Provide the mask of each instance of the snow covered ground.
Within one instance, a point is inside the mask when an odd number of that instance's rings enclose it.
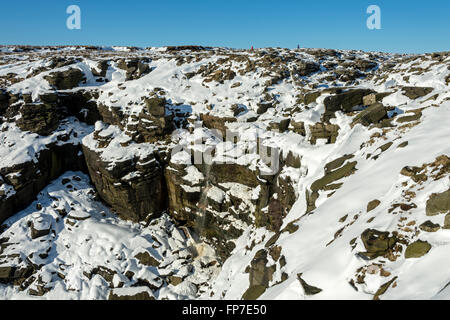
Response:
[[[104,169],[95,179],[82,172],[67,172],[37,192],[37,198],[3,223],[0,236],[0,275],[15,273],[13,281],[0,281],[0,297],[7,299],[110,299],[130,296],[161,299],[321,299],[450,299],[450,211],[427,215],[427,204],[432,194],[444,194],[450,187],[450,57],[448,53],[421,55],[400,55],[374,52],[276,49],[236,50],[218,48],[174,51],[163,48],[142,49],[121,47],[91,49],[83,48],[37,49],[25,52],[3,46],[0,50],[0,94],[7,91],[9,98],[6,108],[0,95],[0,200],[5,201],[20,193],[23,183],[16,168],[29,162],[38,162],[39,154],[53,144],[70,144],[98,154],[95,164]],[[294,155],[299,164],[282,164],[274,181],[289,179],[295,199],[277,230],[258,225],[259,214],[271,212],[271,203],[284,197],[275,185],[268,187],[269,200],[261,209],[258,204],[269,183],[258,176],[248,185],[248,177],[241,173],[242,181],[219,181],[217,173],[191,163],[191,156],[185,151],[214,150],[211,161],[219,163],[225,160],[259,174],[269,168],[261,155],[247,152],[260,146],[255,137],[284,156]],[[163,178],[173,177],[175,193],[167,192],[168,209],[153,221],[130,222],[119,218],[121,211],[98,194],[117,192],[119,200],[145,180],[145,175],[158,171]],[[62,118],[49,136],[43,136],[19,127],[28,106],[45,104],[42,95],[56,92],[60,97],[75,95],[81,91],[91,93],[88,99],[57,111]],[[355,118],[370,105],[356,102],[350,110],[336,110],[329,121],[323,120],[334,96],[357,89],[366,89],[387,94],[377,100],[388,113],[368,126],[355,122]],[[218,237],[198,236],[185,217],[203,216],[207,210],[222,223],[222,233],[230,232],[230,224],[239,231],[229,255],[222,264],[214,247]],[[79,70],[84,78],[69,89],[58,89],[47,80],[56,73],[66,74],[69,70]],[[340,128],[334,141],[328,133],[315,139],[314,126],[324,124]],[[185,214],[181,220],[172,211],[172,197],[184,197]],[[393,240],[373,256],[367,255],[383,236]],[[216,135],[224,129],[230,129],[239,141],[221,141]],[[415,242],[428,248],[417,257],[408,256]],[[346,174],[314,188],[337,171],[351,166]],[[148,100],[155,98],[164,99],[162,115]],[[113,180],[117,172],[125,172],[118,181]],[[196,194],[200,194],[199,202],[190,203]]]

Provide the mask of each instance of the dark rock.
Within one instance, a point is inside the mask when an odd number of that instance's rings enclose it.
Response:
[[[0,116],[2,116],[8,107],[9,105],[9,95],[7,92],[0,89]]]
[[[365,126],[369,126],[371,124],[375,124],[387,117],[387,111],[385,107],[380,103],[377,103],[370,106],[361,112],[354,118],[353,123],[353,124],[357,124],[359,123]]]
[[[326,139],[328,144],[330,144],[335,143],[339,132],[340,128],[338,125],[322,123],[317,123],[314,125],[310,125],[310,130],[311,136],[310,140],[311,144],[316,144],[318,139]]]
[[[156,97],[152,98],[146,98],[145,101],[146,106],[148,111],[152,116],[157,117],[164,117],[166,112],[166,99],[164,98],[159,98]]]
[[[413,100],[427,95],[431,93],[434,89],[435,88],[427,87],[403,87],[402,90],[403,95],[404,95]]]
[[[168,279],[169,284],[174,285],[172,286],[177,286],[182,283],[183,279],[182,277],[174,276],[169,276]]]
[[[420,229],[426,232],[436,232],[440,229],[440,225],[439,224],[435,224],[429,220],[423,223],[419,226]]]
[[[72,68],[66,71],[54,72],[43,78],[48,81],[50,85],[54,87],[58,90],[65,90],[72,89],[78,86],[81,81],[85,79],[84,75],[82,71],[78,69]]]
[[[397,238],[394,236],[389,237],[389,232],[383,232],[372,229],[367,229],[361,234],[361,239],[367,251],[363,254],[370,259],[374,259],[380,256],[383,256],[389,252],[393,248],[397,241]]]
[[[17,121],[17,125],[21,130],[26,131],[37,133],[44,136],[49,135],[58,128],[59,122],[58,110],[54,105],[50,104],[24,104],[20,110],[22,117]]]
[[[373,300],[379,300],[380,296],[384,294],[394,282],[397,278],[398,277],[395,277],[386,283],[380,286],[380,287],[375,294]]]
[[[219,117],[206,114],[202,114],[201,113],[200,118],[203,122],[204,126],[210,129],[214,129],[219,130],[224,137],[226,136],[227,127],[225,123],[230,122],[232,123],[237,121],[236,118],[232,117]]]
[[[294,66],[294,70],[293,72],[299,76],[308,76],[320,70],[320,65],[314,62],[306,61],[301,60],[303,61],[298,62],[296,66]]]
[[[297,276],[300,283],[303,288],[306,295],[314,295],[319,293],[323,290],[321,289],[316,287],[308,284],[307,282],[302,279],[302,273],[297,274]]]
[[[157,260],[147,252],[141,252],[136,255],[135,258],[139,260],[140,263],[146,266],[158,267],[160,264],[161,263]]]
[[[315,181],[311,186],[310,188],[312,191],[316,191],[321,190],[326,186],[335,181],[339,180],[352,174],[356,171],[356,166],[357,162],[356,161],[354,162],[350,162],[336,170],[330,172],[320,179]]]
[[[363,105],[363,98],[370,94],[374,91],[367,89],[353,89],[346,92],[332,96],[326,97],[324,101],[325,107],[325,113],[324,115],[325,119],[333,116],[336,111],[342,111],[347,113],[353,111],[353,108],[359,106]]]
[[[276,266],[267,267],[266,265],[268,261],[267,256],[267,251],[261,248],[255,255],[255,256],[251,262],[249,270],[249,275],[250,285],[249,287],[242,297],[243,300],[256,300],[264,293],[273,277],[273,273],[275,272]]]
[[[367,212],[369,212],[373,210],[378,207],[381,203],[379,200],[375,199],[375,200],[369,202],[367,206]]]

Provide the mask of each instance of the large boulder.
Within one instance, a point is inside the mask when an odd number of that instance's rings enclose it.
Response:
[[[431,248],[431,246],[427,241],[423,241],[419,240],[418,241],[411,243],[406,249],[405,253],[405,257],[406,259],[413,258],[419,258],[423,256],[429,252]]]
[[[436,216],[434,215],[449,213],[450,211],[450,190],[440,193],[436,193],[431,195],[426,204],[426,215],[429,216]]]
[[[144,75],[145,75],[151,72],[151,69],[148,64],[149,60],[148,58],[143,59],[133,58],[134,59],[126,60],[122,59],[117,63],[118,68],[122,69],[126,71],[126,81],[138,79]]]
[[[330,144],[335,143],[338,135],[339,133],[340,127],[337,125],[332,124],[322,123],[319,122],[314,125],[310,125],[310,132],[311,136],[310,140],[311,144],[316,144],[318,139],[323,139],[327,140],[327,143]]]
[[[336,111],[341,111],[347,113],[353,111],[354,107],[363,105],[363,98],[368,95],[375,92],[369,89],[352,89],[342,93],[326,97],[324,101],[325,107],[325,112],[324,117],[329,118],[333,116]]]
[[[413,100],[427,95],[431,93],[434,89],[430,87],[403,87],[402,90],[403,95],[404,95]]]
[[[72,68],[64,71],[53,72],[43,78],[48,81],[51,86],[58,90],[65,90],[72,89],[78,86],[81,81],[85,80],[85,77],[83,73],[80,69]]]
[[[273,275],[276,269],[276,266],[267,267],[268,260],[267,258],[268,252],[264,249],[260,249],[255,255],[250,265],[246,270],[249,274],[250,285],[246,292],[243,294],[242,299],[245,300],[255,300],[259,298],[265,291],[269,285],[273,278]]]
[[[361,235],[361,239],[367,252],[361,253],[365,256],[370,259],[374,259],[380,256],[384,256],[391,250],[392,250],[398,239],[394,236],[389,236],[389,232],[382,232],[377,230],[371,229],[366,229]]]
[[[370,126],[368,125],[373,124],[377,123],[383,119],[387,117],[387,111],[383,104],[379,103],[375,103],[367,108],[361,112],[354,118],[353,123],[353,124],[357,124],[359,123],[365,126]]]
[[[293,72],[299,76],[308,76],[315,72],[319,71],[320,69],[320,65],[315,62],[309,61],[301,60],[294,66],[294,70]]]

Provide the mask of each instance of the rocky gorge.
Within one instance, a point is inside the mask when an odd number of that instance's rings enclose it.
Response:
[[[252,51],[217,48],[187,47],[150,48],[116,52],[93,47],[77,47],[65,51],[35,46],[29,50],[18,47],[13,51],[0,54],[0,294],[6,297],[53,297],[59,294],[75,299],[193,299],[198,297],[219,299],[296,298],[339,298],[336,287],[347,297],[382,298],[413,297],[410,279],[425,273],[430,262],[448,262],[450,200],[450,151],[448,147],[450,106],[450,54],[403,55],[317,49],[296,50],[269,48]],[[423,281],[423,297],[448,296],[449,273],[443,270]],[[333,260],[340,273],[334,277],[326,258]],[[416,271],[407,273],[409,263],[418,263]]]

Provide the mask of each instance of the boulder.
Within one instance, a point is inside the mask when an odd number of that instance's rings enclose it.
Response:
[[[316,144],[318,139],[326,139],[328,144],[330,144],[335,143],[339,132],[340,128],[338,125],[323,123],[317,123],[314,125],[310,125],[310,132],[311,136],[310,140],[311,144]]]
[[[315,295],[321,292],[323,290],[319,288],[311,285],[302,279],[302,273],[297,274],[297,276],[300,283],[304,290],[305,295]]]
[[[311,191],[316,191],[323,190],[326,186],[335,181],[339,180],[352,174],[356,171],[356,166],[357,162],[355,160],[354,162],[350,162],[341,167],[340,168],[333,171],[329,172],[323,177],[319,179],[312,183],[310,187]]]
[[[405,253],[405,257],[406,259],[413,258],[419,258],[423,256],[429,252],[431,248],[431,246],[427,241],[423,241],[419,240],[417,241],[412,243],[407,246]]]
[[[262,249],[257,252],[252,260],[250,265],[247,270],[249,274],[250,285],[246,292],[243,294],[242,299],[245,300],[256,300],[264,293],[273,277],[273,275],[276,269],[275,265],[268,267],[266,266],[268,261],[267,257],[268,253],[265,249]]]
[[[365,211],[369,212],[373,210],[378,207],[381,203],[379,200],[375,199],[375,200],[369,202],[367,206],[367,210]]]
[[[435,88],[427,87],[403,87],[402,90],[402,94],[413,100],[427,95],[431,93],[434,89]]]
[[[419,226],[420,229],[426,232],[436,232],[440,229],[440,225],[439,224],[435,224],[429,220],[423,223]]]
[[[157,117],[164,117],[166,112],[166,99],[164,98],[152,97],[154,98],[146,98],[145,101],[146,106],[147,110],[152,116]]]
[[[434,216],[440,214],[444,214],[450,212],[450,190],[440,193],[435,193],[431,195],[427,201],[426,206],[426,215],[429,216]]]
[[[325,112],[324,116],[325,120],[332,117],[336,111],[349,112],[353,111],[353,108],[359,106],[363,105],[363,98],[368,95],[375,92],[369,89],[352,89],[342,93],[326,97],[324,101],[325,107]]]
[[[126,71],[126,81],[139,79],[141,77],[151,72],[151,69],[148,64],[149,60],[148,58],[141,59],[135,58],[127,60],[122,59],[118,62],[117,66],[121,69]]]
[[[229,122],[233,123],[237,121],[236,118],[232,117],[220,117],[214,116],[207,114],[202,114],[201,113],[200,118],[203,122],[204,126],[210,129],[215,129],[220,131],[224,138],[226,135],[227,128],[226,124]]]
[[[146,266],[158,267],[160,264],[160,262],[151,255],[150,254],[150,253],[146,251],[147,252],[142,252],[138,253],[135,257],[140,263]]]
[[[450,213],[449,213],[445,216],[443,229],[450,229]]]
[[[53,72],[43,78],[48,81],[51,86],[58,90],[65,90],[72,89],[78,86],[81,81],[85,80],[84,73],[79,69],[71,68],[65,71]]]
[[[397,241],[397,238],[394,236],[389,236],[389,232],[383,232],[372,229],[366,229],[361,235],[361,239],[367,252],[361,253],[365,256],[370,259],[374,259],[380,256],[383,256],[389,252],[393,248]]]
[[[315,62],[301,60],[294,66],[294,70],[293,72],[299,76],[308,76],[320,70],[320,65]]]
[[[365,126],[369,126],[371,124],[375,124],[387,117],[387,111],[383,104],[379,103],[375,103],[367,108],[361,112],[355,117],[353,121],[353,125],[357,124],[361,124]]]
[[[363,97],[363,105],[365,106],[369,106],[381,101],[387,96],[393,93],[390,92],[386,92],[384,93],[372,93],[368,95]]]

